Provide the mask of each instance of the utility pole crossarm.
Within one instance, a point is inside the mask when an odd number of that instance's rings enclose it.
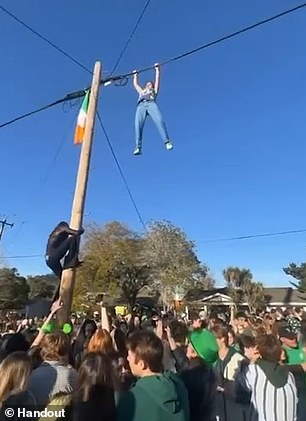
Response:
[[[0,226],[0,241],[1,243],[1,239],[2,239],[5,228],[8,227],[12,228],[15,225],[12,223],[8,223],[6,218],[0,221],[1,228]]]

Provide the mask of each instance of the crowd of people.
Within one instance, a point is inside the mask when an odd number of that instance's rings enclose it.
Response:
[[[53,305],[49,315],[39,328],[37,320],[18,320],[2,323],[0,355],[0,419],[30,418],[39,420],[116,421],[306,421],[306,314],[300,309],[281,312],[276,310],[254,314],[236,311],[205,314],[201,313],[189,314],[189,320],[182,316],[156,311],[145,314],[138,310],[124,317],[111,315],[102,303],[100,317],[78,319],[75,315],[71,315],[71,332],[56,328],[53,320],[62,303],[58,300]],[[10,412],[12,408],[26,409],[33,412]]]

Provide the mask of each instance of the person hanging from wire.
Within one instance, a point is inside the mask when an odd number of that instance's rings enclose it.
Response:
[[[160,85],[160,67],[158,63],[154,64],[155,72],[155,82],[148,81],[143,89],[138,82],[138,74],[136,70],[133,71],[133,81],[134,87],[138,93],[139,97],[136,110],[135,119],[136,149],[135,147],[134,155],[140,155],[142,152],[142,141],[143,131],[147,115],[149,115],[155,124],[168,151],[173,149],[173,145],[169,138],[168,132],[162,115],[156,102],[156,98],[158,94]]]
[[[79,244],[80,236],[84,233],[84,229],[76,230],[71,229],[67,222],[61,221],[54,229],[51,233],[48,239],[45,258],[47,266],[48,266],[61,282],[62,273],[64,269],[79,267],[82,263],[78,258]],[[53,299],[55,302],[59,297],[60,285]],[[61,260],[65,257],[63,265],[61,264]]]

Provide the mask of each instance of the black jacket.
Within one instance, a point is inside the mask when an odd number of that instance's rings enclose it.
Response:
[[[28,420],[32,421],[36,419],[26,415],[25,411],[30,411],[41,410],[44,408],[38,408],[35,399],[31,393],[27,391],[23,391],[13,395],[9,396],[3,404],[0,411],[0,421],[6,421],[10,420],[15,421],[24,421]],[[6,410],[14,410],[11,412],[12,416],[6,413]]]
[[[214,406],[216,390],[216,378],[212,368],[199,358],[189,361],[189,367],[180,372],[180,376],[188,391],[190,410],[190,421],[211,421],[215,419],[214,414]]]
[[[94,391],[91,394],[90,399],[86,402],[73,402],[73,421],[115,421],[116,419],[115,399],[113,390],[109,388],[105,387],[96,387]]]

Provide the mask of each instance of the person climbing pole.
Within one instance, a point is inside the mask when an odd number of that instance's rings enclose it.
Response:
[[[147,115],[150,116],[159,132],[161,137],[165,144],[167,150],[173,150],[173,145],[169,138],[168,132],[162,115],[156,102],[156,98],[158,94],[160,85],[160,67],[158,63],[154,64],[155,72],[155,82],[148,81],[143,89],[138,82],[138,75],[137,70],[133,70],[133,81],[134,87],[138,93],[139,97],[136,110],[135,119],[136,149],[135,147],[134,155],[140,155],[142,152],[142,139],[145,122]]]
[[[83,263],[78,260],[79,242],[80,236],[84,233],[84,229],[76,230],[71,229],[66,222],[62,221],[53,230],[48,239],[45,258],[47,266],[48,266],[61,282],[62,273],[64,269],[80,267],[79,266]],[[53,299],[54,302],[59,298],[60,284]],[[65,256],[65,259],[62,267],[61,261]]]

